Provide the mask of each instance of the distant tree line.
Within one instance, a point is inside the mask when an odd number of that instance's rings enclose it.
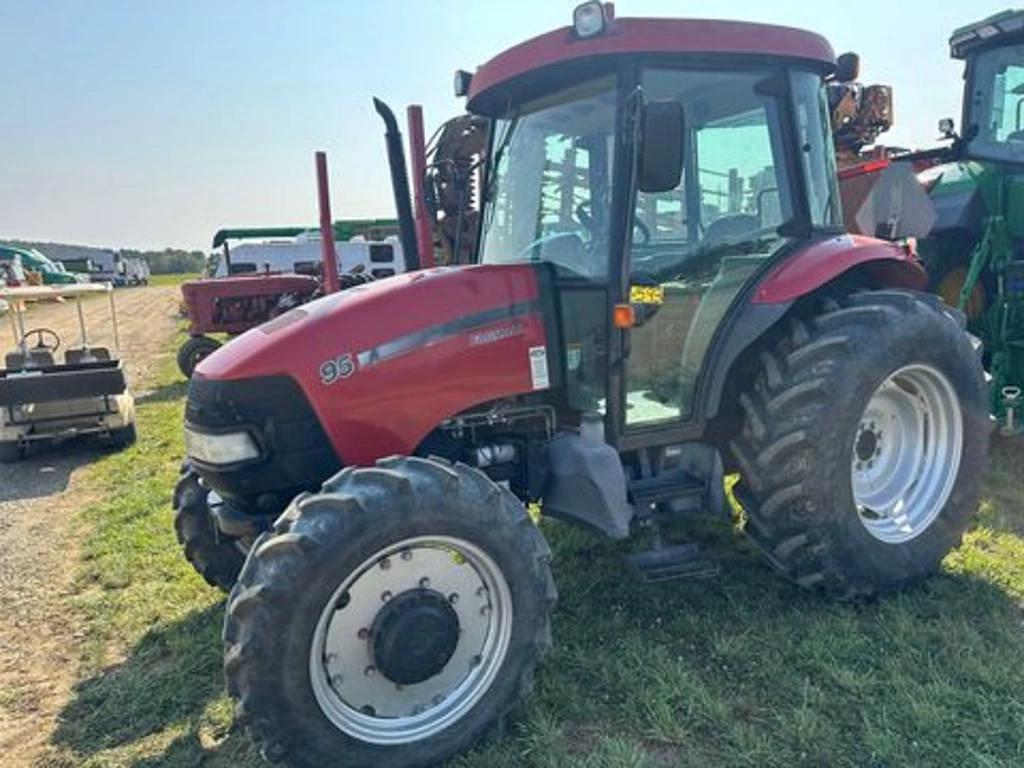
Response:
[[[123,258],[141,258],[148,262],[152,274],[173,274],[202,272],[206,263],[206,254],[199,250],[187,251],[182,249],[166,248],[161,251],[152,250],[144,251],[123,248],[119,250]],[[26,249],[36,249],[54,260],[71,257],[61,255],[73,250],[75,258],[89,258],[89,251],[99,252],[115,250],[63,244],[59,243],[10,240],[5,242],[15,247]]]
[[[138,257],[147,261],[153,274],[166,274],[197,273],[202,271],[206,263],[206,254],[199,250],[187,251],[179,249],[166,248],[162,251],[139,251],[127,249],[121,249],[121,257]]]

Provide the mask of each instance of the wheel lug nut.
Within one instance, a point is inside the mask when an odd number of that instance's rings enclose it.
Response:
[[[376,670],[374,666],[370,666],[366,668],[364,673],[366,677],[372,677],[376,675]]]
[[[489,605],[485,605],[481,607],[480,611],[481,615],[485,615],[484,616],[488,615],[491,611],[491,606]]]
[[[482,586],[481,586],[476,590],[476,594],[478,597],[482,597],[486,595],[487,591],[486,587]]]
[[[427,589],[430,585],[430,579],[425,577],[420,579],[419,584],[420,588]]]
[[[444,698],[442,695],[438,694],[433,697],[432,702],[434,705],[438,705],[443,702]]]
[[[479,665],[482,661],[482,657],[479,655],[474,655],[470,661],[470,666],[475,667]]]
[[[401,553],[401,559],[405,561],[411,560],[413,556],[411,550],[406,550]]]
[[[387,570],[391,567],[391,563],[389,558],[385,558],[380,561],[380,568],[383,570]]]
[[[387,602],[391,600],[392,598],[392,594],[390,591],[386,591],[382,593],[381,598],[382,602]]]
[[[457,603],[459,599],[459,595],[457,593],[454,593],[450,594],[448,599],[450,603],[454,605],[455,604]]]
[[[339,674],[331,677],[331,683],[336,686],[343,684],[343,676]]]
[[[364,628],[360,628],[357,634],[359,638],[364,640],[368,638],[370,633],[368,629]]]

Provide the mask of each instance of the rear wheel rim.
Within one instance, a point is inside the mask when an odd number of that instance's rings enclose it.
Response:
[[[384,745],[404,745],[434,736],[464,717],[490,689],[507,656],[512,630],[512,601],[508,583],[494,560],[480,548],[466,540],[445,536],[430,536],[404,540],[373,555],[347,576],[326,604],[315,629],[310,651],[309,670],[314,695],[323,713],[339,730],[363,742]],[[375,657],[374,630],[387,603],[414,592],[442,596],[457,618],[458,641],[454,648],[445,648],[446,661],[440,671],[423,681],[403,686],[383,674]]]
[[[884,544],[900,544],[916,538],[934,523],[948,500],[958,475],[962,451],[963,429],[961,408],[955,390],[945,376],[931,365],[915,364],[899,369],[888,377],[874,392],[859,422],[852,449],[852,489],[859,519],[869,533]]]

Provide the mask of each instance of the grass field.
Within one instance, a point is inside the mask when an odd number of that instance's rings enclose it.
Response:
[[[536,691],[503,739],[457,761],[459,768],[670,766],[1024,766],[1024,512],[1022,505],[1024,451],[1019,444],[998,442],[978,523],[961,549],[948,558],[943,574],[914,591],[867,605],[834,605],[802,593],[773,576],[727,520],[699,525],[701,538],[723,560],[723,575],[715,581],[647,586],[636,583],[619,565],[623,548],[553,523],[543,523],[556,554],[555,573],[562,596],[554,619],[555,649],[539,668]],[[108,501],[80,511],[83,557],[69,608],[85,615],[79,685],[64,712],[46,766],[245,766],[261,764],[247,738],[232,727],[231,707],[222,690],[219,633],[224,599],[193,574],[180,555],[171,529],[169,499],[181,455],[180,422],[184,384],[168,366],[155,392],[139,401],[140,443],[129,451],[106,457],[90,470],[89,481]]]
[[[154,286],[167,285],[177,285],[187,280],[198,279],[201,275],[198,273],[178,273],[174,274],[159,274],[151,275],[149,279],[149,283]]]

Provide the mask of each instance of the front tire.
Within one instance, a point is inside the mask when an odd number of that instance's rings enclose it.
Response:
[[[986,460],[989,427],[986,386],[979,354],[958,315],[942,306],[936,297],[900,291],[859,292],[839,302],[827,299],[821,311],[792,320],[787,337],[761,353],[762,368],[752,388],[740,397],[746,423],[731,447],[742,473],[735,493],[747,515],[746,532],[776,569],[801,586],[846,600],[883,594],[919,581],[936,571],[945,555],[958,544],[977,507]]]
[[[550,614],[556,595],[549,566],[550,551],[520,502],[477,470],[432,459],[392,458],[371,469],[346,469],[326,483],[321,493],[300,495],[252,550],[228,603],[224,627],[225,669],[229,694],[238,702],[237,714],[261,744],[264,757],[293,765],[406,768],[433,765],[468,748],[500,726],[511,707],[530,690],[535,663],[550,644]]]
[[[209,490],[202,484],[198,474],[186,464],[175,488],[173,496],[174,526],[177,538],[186,559],[210,586],[229,592],[236,582],[245,560],[245,549],[240,540],[226,535],[218,530],[209,508]]]

